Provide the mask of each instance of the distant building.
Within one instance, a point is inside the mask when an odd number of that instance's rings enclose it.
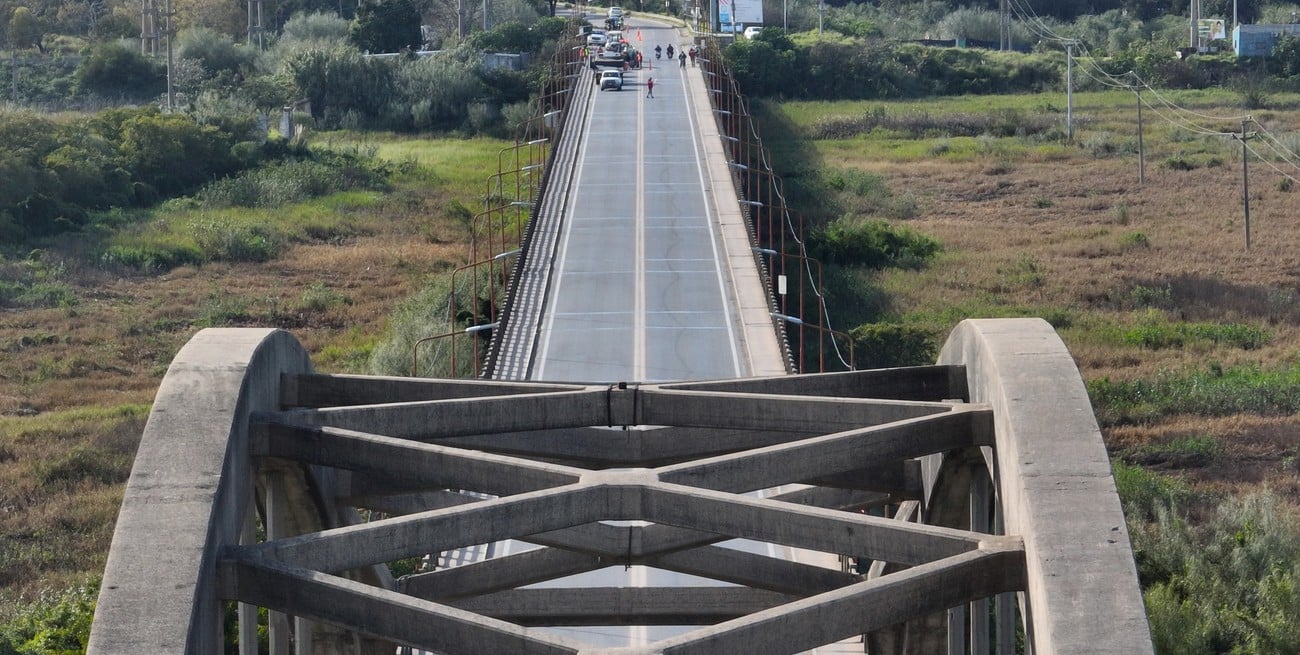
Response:
[[[1236,26],[1233,31],[1233,48],[1238,57],[1247,56],[1269,56],[1280,35],[1285,34],[1300,36],[1300,23],[1290,23],[1288,24],[1262,24],[1240,25]]]

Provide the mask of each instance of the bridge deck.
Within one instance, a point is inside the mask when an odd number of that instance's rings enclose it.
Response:
[[[535,330],[508,329],[495,378],[570,381],[651,381],[708,379],[784,374],[785,368],[728,165],[699,68],[649,56],[644,69],[628,71],[623,91],[593,91],[585,112],[574,112],[578,137],[557,147],[576,149],[576,154],[557,153],[557,161],[573,168],[563,172],[567,188],[551,188],[536,218],[554,237],[529,250],[522,271],[533,278],[519,282],[544,298],[531,322]],[[657,44],[690,47],[674,28],[634,18],[626,34],[647,54]],[[648,97],[648,82],[654,78],[654,97]]]

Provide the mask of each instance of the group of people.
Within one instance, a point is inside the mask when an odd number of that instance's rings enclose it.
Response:
[[[694,66],[698,52],[695,47],[691,47],[688,51],[678,51],[677,57],[680,67],[686,67],[686,59],[690,59],[692,66]],[[657,44],[654,49],[656,59],[661,59],[664,53],[664,49]],[[666,51],[667,56],[671,61],[674,57],[674,45],[668,44]]]

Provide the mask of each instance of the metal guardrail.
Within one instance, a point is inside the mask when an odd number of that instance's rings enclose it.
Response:
[[[705,37],[697,63],[701,66],[732,173],[741,196],[738,200],[748,217],[751,243],[756,255],[767,255],[766,261],[759,257],[760,268],[769,290],[768,301],[774,324],[787,349],[787,368],[794,373],[819,372],[855,369],[852,336],[832,328],[823,288],[822,263],[809,255],[804,237],[804,217],[788,208],[780,178],[776,174],[746,99],[722,58],[722,44],[716,37]],[[815,370],[807,364],[816,360]],[[808,330],[816,336],[810,340]]]

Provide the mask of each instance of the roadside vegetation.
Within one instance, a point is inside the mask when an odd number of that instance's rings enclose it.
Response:
[[[1300,554],[1294,546],[1300,527],[1300,477],[1298,330],[1292,299],[1300,285],[1288,263],[1300,233],[1287,217],[1295,204],[1285,172],[1297,177],[1294,158],[1251,162],[1252,249],[1243,244],[1240,144],[1222,136],[1198,135],[1156,118],[1145,126],[1146,184],[1138,184],[1134,95],[1126,92],[1075,93],[1075,140],[1065,138],[1063,93],[878,101],[764,101],[755,103],[762,130],[790,192],[815,226],[809,245],[824,262],[834,326],[853,335],[859,361],[873,367],[930,363],[953,324],[967,317],[1041,316],[1057,328],[1080,366],[1115,464],[1159,653],[1289,653],[1297,641],[1294,618],[1300,610]],[[1216,89],[1169,92],[1172,102],[1205,115],[1242,113],[1243,91]],[[1284,140],[1300,125],[1300,96],[1280,88],[1269,92],[1266,108],[1252,111]]]
[[[1250,114],[1290,152],[1251,164],[1252,249],[1241,247],[1240,144],[1146,114],[1146,185],[1137,184],[1136,96],[1077,77],[1072,140],[1065,129],[1064,54],[1015,24],[1013,54],[905,43],[923,38],[997,42],[995,13],[939,0],[828,5],[821,37],[815,4],[790,6],[791,35],[769,30],[726,53],[754,105],[791,202],[810,218],[809,249],[827,264],[827,293],[837,327],[851,332],[861,365],[892,366],[932,362],[950,327],[966,317],[1041,316],[1058,329],[1082,370],[1114,461],[1159,653],[1294,653],[1300,604],[1300,440],[1300,382],[1294,214],[1300,125],[1300,39],[1283,39],[1266,62],[1211,55],[1177,61],[1170,55],[1186,36],[1185,18],[1151,0],[1041,3],[1041,26],[1081,37],[1104,71],[1137,73],[1179,106],[1203,116]],[[497,157],[546,74],[544,53],[565,27],[542,2],[494,1],[491,30],[457,33],[457,3],[381,0],[337,16],[335,4],[293,0],[268,15],[264,48],[248,43],[242,6],[199,1],[179,4],[174,113],[167,114],[162,57],[140,56],[138,11],[123,3],[0,2],[0,98],[0,360],[0,655],[81,651],[118,504],[152,396],[174,353],[200,327],[277,326],[294,331],[323,372],[439,373],[411,355],[414,342],[450,327],[451,270],[465,261],[465,245]],[[1297,5],[1240,0],[1242,21],[1288,22]],[[518,71],[485,68],[484,51],[532,53],[532,64]],[[290,131],[264,130],[288,106]],[[483,24],[478,6],[465,6],[464,25]],[[421,46],[446,51],[439,59],[411,56]],[[461,276],[455,296],[464,303],[470,276]],[[1224,12],[1225,2],[1207,0],[1207,16]],[[1231,132],[1240,126],[1220,120],[1208,131]],[[394,53],[391,59],[365,58],[362,51]]]

